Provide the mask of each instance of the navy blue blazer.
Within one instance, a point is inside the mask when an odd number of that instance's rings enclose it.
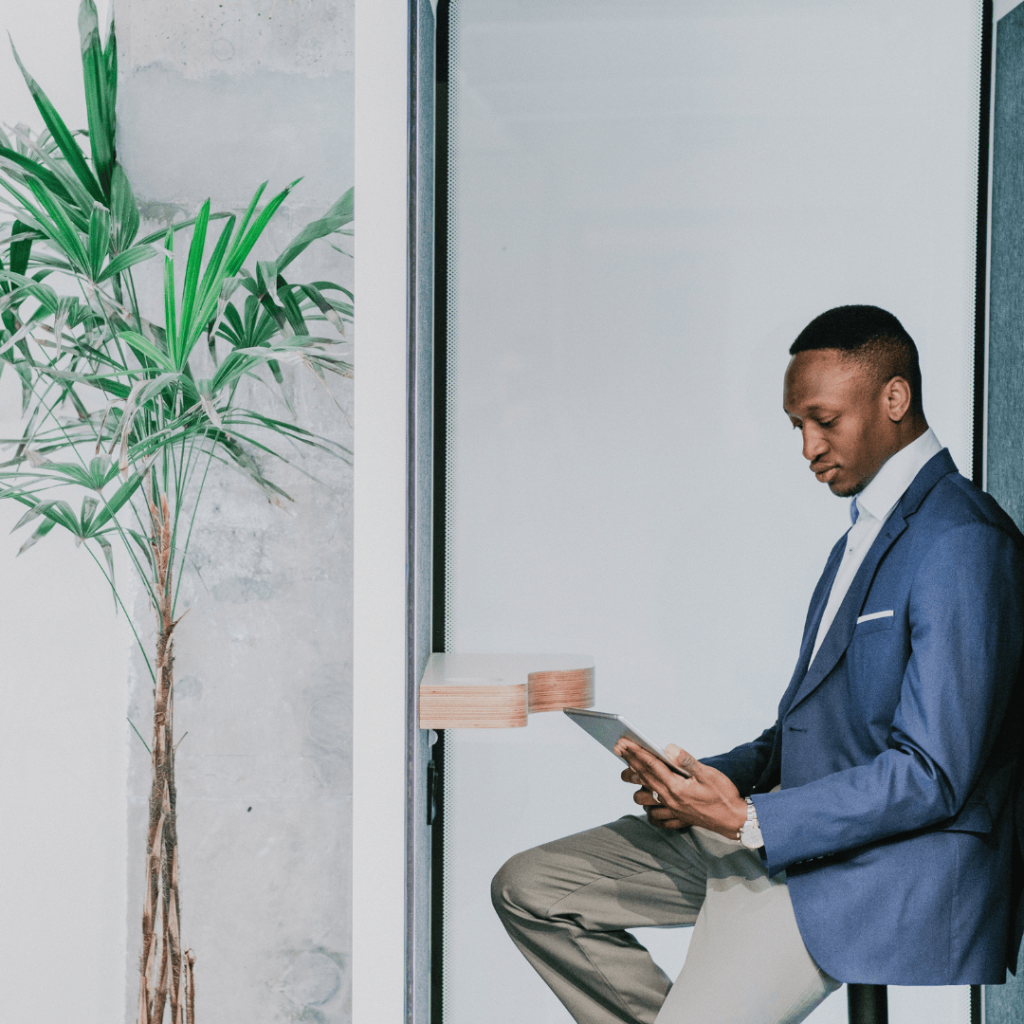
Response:
[[[835,545],[811,601],[796,669],[779,706],[777,723],[754,741],[704,761],[729,775],[743,795],[754,794],[770,875],[785,869],[796,918],[807,949],[824,971],[844,982],[909,985],[1002,983],[1015,964],[1020,935],[1021,852],[1014,830],[1013,802],[1021,780],[1021,670],[1024,641],[1024,537],[993,499],[962,477],[945,449],[925,464],[886,522],[860,567],[812,664],[810,657],[822,613],[845,547],[845,536]],[[878,611],[891,614],[857,621]]]

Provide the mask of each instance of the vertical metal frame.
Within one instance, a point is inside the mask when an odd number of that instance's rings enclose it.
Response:
[[[418,685],[432,647],[434,466],[434,346],[433,342],[434,258],[435,18],[430,0],[409,0],[409,173],[408,380],[408,447],[406,705],[406,849],[405,1018],[408,1024],[426,1024],[431,1015],[431,839],[436,784],[431,757],[431,733],[418,728]]]
[[[992,126],[994,17],[992,0],[981,0],[981,44],[979,90],[978,180],[975,275],[975,318],[973,393],[972,479],[977,486],[985,486],[985,418],[987,395],[988,262],[990,223],[991,131]],[[972,987],[972,1005],[978,998]]]
[[[975,273],[976,277],[973,385],[972,480],[978,487],[984,487],[986,480],[986,457],[987,365],[989,250],[991,208],[990,195],[993,86],[994,16],[992,0],[981,0],[982,25],[979,94],[978,179],[978,193]],[[970,1024],[984,1024],[984,988],[979,985],[970,985]]]

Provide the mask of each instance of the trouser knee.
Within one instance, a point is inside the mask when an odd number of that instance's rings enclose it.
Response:
[[[491,899],[495,910],[504,922],[525,913],[538,917],[542,913],[536,891],[539,865],[538,850],[528,850],[512,856],[497,872],[491,882]]]

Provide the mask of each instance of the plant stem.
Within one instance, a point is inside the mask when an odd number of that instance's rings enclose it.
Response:
[[[156,647],[152,768],[147,856],[147,896],[143,914],[142,954],[138,1024],[163,1024],[164,1010],[169,1000],[171,1024],[194,1024],[190,1008],[193,956],[183,956],[180,937],[180,910],[176,816],[175,755],[173,725],[173,634],[176,624],[172,610],[172,518],[165,492],[149,502],[155,573],[153,592],[157,595],[158,638]],[[159,975],[155,976],[159,954]]]

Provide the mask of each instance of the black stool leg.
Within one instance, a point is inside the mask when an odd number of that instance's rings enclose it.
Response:
[[[849,1024],[888,1024],[887,988],[883,985],[848,984],[847,988],[848,992],[848,1014]]]

